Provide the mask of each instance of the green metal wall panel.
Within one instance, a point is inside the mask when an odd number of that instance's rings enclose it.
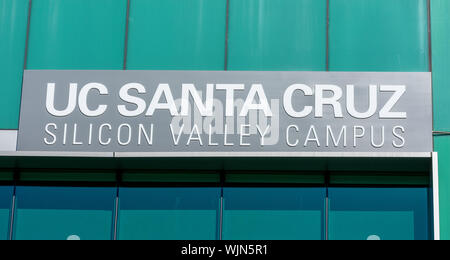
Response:
[[[330,0],[330,70],[341,71],[429,71],[428,59],[427,8],[427,0]]]
[[[0,87],[0,129],[17,129],[18,125],[22,78],[25,49],[28,9],[28,0],[0,0],[0,76],[1,80]]]
[[[32,6],[27,69],[121,69],[123,65],[126,21],[126,0],[50,0],[34,0]]]
[[[432,48],[433,78],[434,106],[434,129],[441,131],[450,131],[450,104],[447,99],[450,95],[450,15],[450,1],[446,0],[432,0],[431,3]]]
[[[449,72],[450,66],[450,50],[449,46],[450,38],[450,1],[446,0],[431,0],[431,7],[432,58],[433,76],[434,131],[450,131],[450,105],[447,101],[450,94],[450,76]],[[441,239],[450,240],[450,165],[449,161],[450,155],[450,136],[439,136],[435,138],[435,149],[438,153],[439,165],[440,221],[440,229]]]
[[[127,64],[128,69],[188,70],[224,70],[225,44],[226,12],[226,0],[186,0],[182,1],[176,0],[131,0]]]
[[[438,167],[439,171],[439,193],[440,215],[440,229],[441,239],[450,240],[450,162],[450,136],[440,136],[435,138],[435,149],[438,153],[438,159],[439,163]]]
[[[326,0],[230,0],[229,23],[229,38],[228,69],[233,70],[325,70],[326,66]]]

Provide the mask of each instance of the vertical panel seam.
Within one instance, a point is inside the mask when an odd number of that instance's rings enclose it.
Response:
[[[431,185],[433,190],[432,195],[432,215],[433,217],[429,219],[433,224],[433,230],[432,230],[435,240],[440,240],[440,223],[439,186],[438,163],[438,152],[433,152],[432,155],[432,174],[431,172],[432,180]],[[428,40],[428,52],[429,72],[433,73],[432,72],[433,67],[432,64],[432,38],[431,15],[431,0],[427,0],[427,18]],[[433,151],[435,151],[435,140],[434,135],[435,123],[434,96],[433,75],[431,75],[431,90],[432,128],[433,131],[432,136],[432,145]]]
[[[325,240],[329,240],[329,195],[330,177],[330,173],[327,165],[327,169],[325,173],[325,187],[326,191],[325,206]]]
[[[31,14],[32,4],[32,0],[29,0],[28,7],[27,23],[26,36],[25,47],[24,62],[23,69],[25,70],[27,67],[28,52],[29,42],[29,38],[31,19]]]
[[[326,0],[326,71],[329,71],[329,34],[330,16],[330,0]]]
[[[114,229],[113,240],[117,240],[118,227],[118,223],[119,199],[119,185],[116,189],[115,207],[114,218]]]
[[[224,198],[222,193],[220,200],[220,221],[219,226],[220,224],[219,231],[219,240],[223,240],[223,214]],[[223,187],[221,187],[221,188],[223,192]]]
[[[20,174],[18,169],[15,169],[13,175],[13,194],[11,208],[10,220],[9,233],[9,240],[13,240],[14,228],[15,213],[16,203],[16,195],[17,185],[17,181],[19,178],[19,174]]]
[[[11,240],[13,239],[14,221],[15,215],[16,197],[16,187],[14,184],[13,193],[11,209],[10,219],[9,236],[9,240]]]
[[[131,0],[127,0],[126,18],[125,31],[124,50],[123,69],[124,70],[128,69],[127,68],[127,62],[128,48],[128,44],[129,26],[129,20],[130,8]]]
[[[219,240],[223,240],[223,224],[224,216],[223,218],[224,210],[224,190],[226,174],[225,170],[222,170],[220,173],[220,187],[221,191],[220,198],[220,212],[219,231]]]
[[[115,202],[114,221],[114,227],[113,239],[114,241],[117,240],[118,236],[118,226],[119,208],[119,201],[120,199],[119,194],[120,190],[120,186],[122,182],[122,172],[123,171],[120,170],[116,171],[116,195]]]
[[[28,5],[27,23],[26,34],[25,45],[24,56],[24,60],[22,74],[22,81],[20,87],[20,91],[19,110],[19,114],[18,129],[20,129],[20,120],[22,105],[23,91],[24,71],[27,67],[28,54],[29,44],[29,38],[31,23],[32,2],[32,0],[29,0]],[[16,143],[16,151],[19,146],[19,138],[17,138]]]
[[[431,24],[431,0],[427,0],[427,30],[428,50],[428,54],[429,72],[432,73],[432,45]],[[432,131],[434,131],[435,127],[435,116],[434,103],[433,78],[431,74],[431,106],[432,114],[431,118],[432,124]],[[434,152],[435,144],[434,138],[432,132],[432,148]]]
[[[431,0],[427,0],[427,21],[428,27],[427,25],[428,35],[428,49],[429,67],[429,72],[432,72],[432,46],[431,23]]]
[[[230,0],[226,0],[226,17],[225,34],[225,45],[224,70],[227,71],[228,69],[228,48],[229,30],[229,14]]]

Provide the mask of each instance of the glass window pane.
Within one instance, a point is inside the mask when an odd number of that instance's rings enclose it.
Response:
[[[301,240],[306,239],[319,240],[324,238],[324,230],[325,188],[224,188],[223,238],[225,240]]]
[[[432,44],[433,78],[434,116],[434,130],[443,131],[450,131],[450,102],[448,102],[448,98],[450,95],[450,75],[449,71],[450,65],[450,49],[449,45],[450,41],[450,1],[446,0],[431,0],[431,22]]]
[[[116,193],[116,188],[92,188],[70,187],[17,187],[16,194],[16,205],[14,231],[14,238],[18,240],[64,240],[68,239],[95,240],[107,240],[112,238],[113,221]]]
[[[154,240],[211,240],[218,239],[218,222],[220,215],[220,188],[120,188],[120,205],[118,235],[120,240],[135,240],[139,239]]]
[[[22,78],[25,49],[28,9],[28,0],[0,0],[0,80],[0,129],[17,129],[18,125]]]
[[[5,240],[9,239],[9,232],[10,220],[12,203],[13,191],[13,187],[9,186],[0,186],[0,240]]]
[[[127,69],[133,69],[188,70],[192,69],[201,70],[224,70],[226,11],[226,0],[151,0],[131,0],[128,46]]]
[[[427,0],[378,0],[374,1],[368,0],[330,0],[330,70],[347,71],[428,71]]]
[[[326,56],[326,0],[230,0],[229,25],[229,40],[228,69],[233,70],[325,70]]]
[[[329,188],[329,203],[330,207],[329,218],[329,239],[334,240],[412,240],[416,239],[421,240],[429,238],[428,205],[428,188]]]
[[[123,68],[127,0],[122,0],[41,0],[33,1],[32,8],[27,66],[28,69],[121,69]]]

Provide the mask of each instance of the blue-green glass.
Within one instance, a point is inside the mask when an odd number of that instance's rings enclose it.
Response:
[[[223,240],[319,240],[324,238],[324,234],[325,220],[324,221],[325,197],[326,192],[324,188],[224,188],[223,236]]]
[[[11,216],[12,199],[13,195],[13,187],[9,186],[0,186],[0,240],[7,240],[9,237],[10,218]]]
[[[224,70],[226,11],[226,0],[135,0],[131,1],[128,46],[127,69],[180,70]]]
[[[229,38],[228,69],[233,70],[325,70],[326,62],[326,0],[230,0],[229,23]]]
[[[428,71],[428,65],[427,0],[330,0],[330,70],[341,71]]]
[[[450,19],[450,1],[446,0],[431,0],[431,9],[432,57],[433,76],[434,116],[434,129],[440,131],[450,131],[450,102],[448,102],[448,98],[450,95]]]
[[[27,69],[120,69],[123,67],[127,0],[34,0],[32,6]]]
[[[20,240],[108,240],[112,238],[114,208],[115,206],[116,188],[92,188],[70,187],[17,187],[16,194],[16,203],[14,227],[14,239]]]
[[[439,195],[440,225],[440,231],[441,239],[446,240],[450,240],[450,136],[438,136],[434,138],[435,151],[439,152],[438,153],[438,157],[439,183]]]
[[[121,188],[119,193],[120,195],[120,209],[119,214],[118,237],[121,240],[210,240],[218,239],[218,222],[220,215],[220,188]]]
[[[429,233],[428,188],[329,188],[329,239],[334,240],[423,240],[429,239]]]
[[[0,0],[0,90],[0,129],[18,129],[22,78],[25,49],[28,11],[28,0]]]

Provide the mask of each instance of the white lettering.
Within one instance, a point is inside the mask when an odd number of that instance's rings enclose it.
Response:
[[[394,93],[382,109],[380,110],[379,115],[380,118],[387,118],[406,119],[407,117],[407,113],[405,112],[393,112],[391,111],[406,91],[406,86],[404,85],[381,85],[380,87],[380,91],[383,92],[394,92]]]
[[[44,141],[46,145],[53,145],[57,142],[56,135],[48,128],[53,127],[55,131],[56,130],[58,129],[57,125],[54,123],[48,123],[45,128],[45,132],[52,137],[53,140],[51,141],[48,140],[46,136],[44,139]]]
[[[128,110],[126,106],[127,105],[119,105],[118,108],[119,113],[123,116],[128,117],[134,117],[139,115],[145,112],[146,106],[146,102],[142,99],[137,97],[131,96],[128,92],[131,90],[136,90],[138,94],[145,94],[146,90],[144,86],[138,83],[130,83],[125,85],[121,88],[119,92],[119,96],[122,100],[126,102],[137,106],[138,107],[134,110]]]
[[[266,96],[262,85],[260,84],[254,84],[251,88],[248,95],[246,100],[245,101],[242,109],[239,116],[244,117],[248,115],[249,110],[262,110],[264,113],[266,117],[272,117],[272,112],[270,107]],[[255,99],[257,95],[259,99],[259,103],[252,103]]]
[[[178,116],[178,111],[177,111],[175,102],[171,92],[170,87],[168,84],[159,84],[149,106],[146,116],[153,116],[154,112],[158,109],[169,110],[172,117],[173,116]],[[166,102],[164,103],[160,103],[161,97],[164,95]]]
[[[226,92],[226,112],[225,110],[226,117],[233,117],[234,115],[234,94],[235,90],[244,90],[246,85],[242,84],[217,84],[216,87],[217,90],[225,90]]]
[[[198,92],[193,84],[182,84],[182,96],[181,109],[180,116],[188,116],[189,112],[189,96],[192,96],[194,103],[200,112],[201,116],[213,116],[213,104],[214,98],[213,94],[214,84],[207,84],[206,96],[205,100],[206,100],[204,105]]]
[[[313,111],[313,107],[311,106],[305,106],[303,110],[299,112],[295,111],[293,107],[292,100],[293,93],[297,90],[298,90],[302,91],[305,95],[306,96],[312,96],[313,94],[313,90],[309,86],[302,84],[295,84],[288,87],[284,94],[283,101],[283,105],[286,112],[286,113],[292,117],[297,118],[302,118],[308,116]]]
[[[108,89],[103,85],[99,83],[91,83],[87,84],[80,90],[79,97],[78,101],[80,110],[83,114],[89,117],[96,117],[102,115],[107,109],[107,105],[100,105],[94,110],[90,110],[88,107],[87,103],[87,99],[88,93],[92,90],[97,90],[100,94],[101,95],[107,95],[108,93]]]
[[[46,106],[47,111],[52,115],[58,117],[63,117],[68,115],[74,111],[76,107],[77,97],[77,86],[79,86],[75,83],[70,83],[69,92],[68,104],[66,108],[63,110],[59,110],[55,109],[54,103],[55,97],[55,83],[48,83],[47,85]]]
[[[323,109],[324,105],[329,105],[333,107],[334,111],[334,117],[337,118],[342,118],[343,116],[341,104],[338,101],[342,98],[343,92],[341,88],[337,86],[333,85],[316,85],[315,92],[316,90],[315,97],[315,107],[316,105],[315,117],[320,118],[324,117],[323,116]],[[324,92],[327,91],[332,92],[332,96],[327,98],[324,97]]]
[[[356,118],[361,119],[369,118],[375,114],[377,110],[377,85],[370,85],[369,88],[369,107],[367,111],[365,112],[360,112],[356,111],[355,100],[355,89],[354,85],[347,85],[347,110],[350,115]]]

